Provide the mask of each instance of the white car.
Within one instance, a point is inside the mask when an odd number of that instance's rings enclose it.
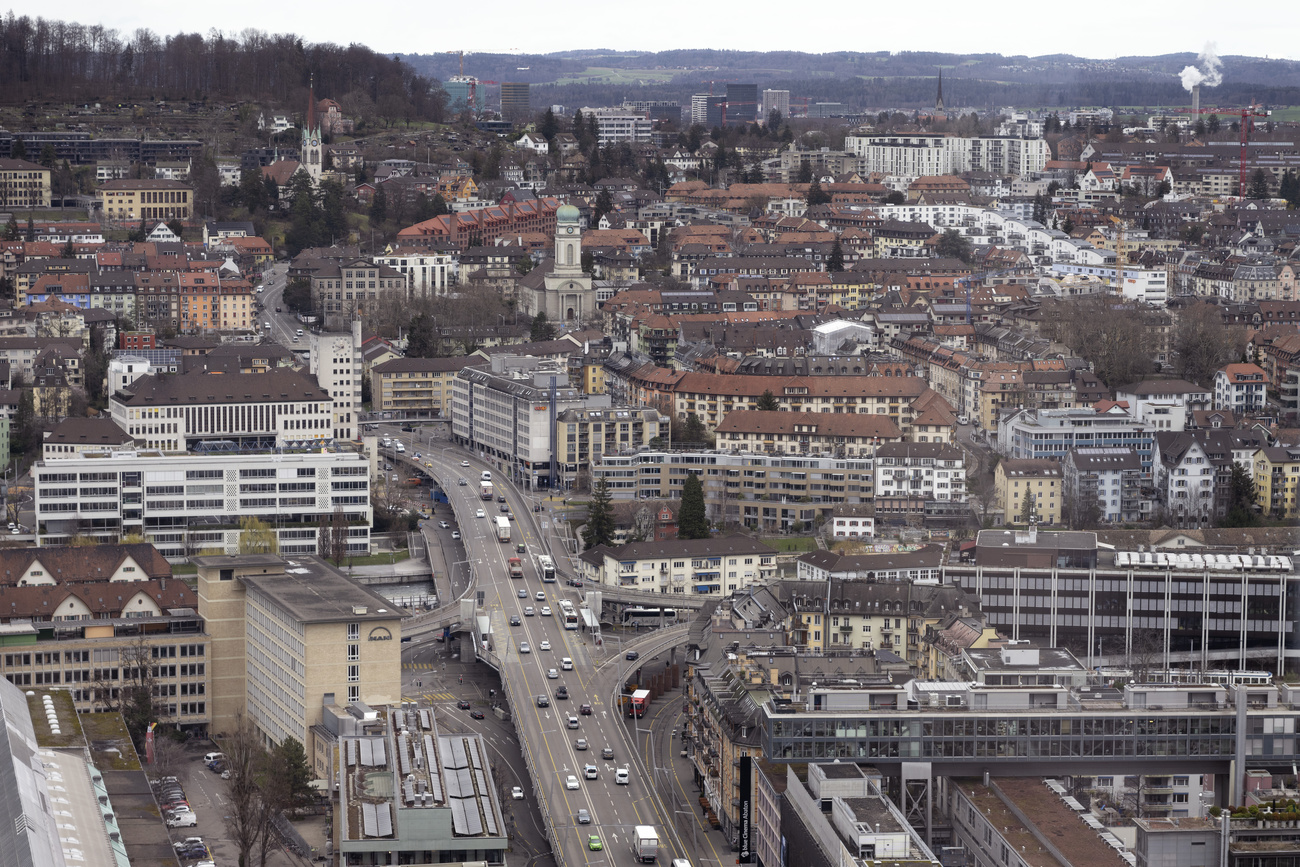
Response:
[[[551,616],[552,612],[551,608],[545,605],[541,607],[539,612],[541,616]]]
[[[554,668],[550,668],[547,672],[547,679],[558,679],[558,671]]]
[[[519,653],[530,653],[531,649],[529,643],[525,641],[519,643]]]
[[[579,789],[579,781],[576,775],[568,775],[565,784],[567,790],[575,790]]]
[[[484,510],[480,508],[476,512],[476,518],[485,518],[486,514]]]
[[[549,640],[541,640],[539,647],[540,650],[547,651],[551,650],[551,646]]]
[[[465,460],[462,460],[460,466],[464,468],[468,468],[470,465],[469,461]]]
[[[528,617],[534,616],[535,612],[534,608],[530,606],[524,608],[524,615]]]
[[[461,539],[461,535],[458,529],[452,532],[451,537],[453,540],[457,540]]]
[[[524,800],[524,790],[520,787],[516,786],[511,789],[511,795],[512,799],[517,800]]]
[[[535,594],[535,599],[538,601],[543,601],[546,599],[545,592],[541,590],[537,590]]]

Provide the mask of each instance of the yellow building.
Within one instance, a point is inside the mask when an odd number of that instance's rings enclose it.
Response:
[[[373,706],[396,704],[401,698],[401,610],[315,556],[294,556],[291,560],[268,554],[225,556],[203,556],[192,559],[198,568],[198,607],[212,637],[209,661],[209,689],[213,731],[232,732],[237,713],[244,713],[268,742],[280,743],[286,736],[296,737],[310,755],[315,753],[312,728],[320,724],[327,695],[337,704],[361,702]]]
[[[0,209],[14,209],[47,208],[51,206],[51,175],[50,170],[40,165],[19,159],[0,159]]]
[[[137,222],[143,220],[189,220],[193,214],[193,189],[180,181],[144,179],[123,179],[104,182],[97,192],[98,204],[105,218],[119,222]]]
[[[481,358],[460,356],[441,358],[420,358],[406,357],[396,358],[374,365],[370,372],[372,408],[377,412],[394,412],[405,418],[450,418],[453,386],[457,373],[465,367],[484,363]]]
[[[1253,456],[1254,478],[1256,490],[1256,502],[1265,514],[1284,519],[1295,518],[1299,514],[1297,497],[1300,486],[1300,448],[1290,447],[1275,447],[1256,450]]]
[[[1060,524],[1063,495],[1063,475],[1059,461],[1048,459],[1009,459],[1000,461],[995,471],[995,506],[1003,511],[1006,523],[1023,522],[1023,510],[1026,497],[1030,497],[1032,514],[1038,524]]]

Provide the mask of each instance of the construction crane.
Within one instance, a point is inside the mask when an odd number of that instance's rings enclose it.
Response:
[[[464,50],[445,51],[445,54],[459,55],[459,75],[464,77]]]
[[[726,83],[730,82],[733,83],[737,80],[731,79],[722,79],[718,80],[710,80],[709,96],[712,97],[713,95],[713,85],[716,83]]]
[[[1239,189],[1238,194],[1241,198],[1245,198],[1248,181],[1248,153],[1249,131],[1253,123],[1252,118],[1270,116],[1271,111],[1266,109],[1261,111],[1256,104],[1245,108],[1237,109],[1205,108],[1184,108],[1176,109],[1177,113],[1198,114],[1209,114],[1240,115],[1240,123]]]

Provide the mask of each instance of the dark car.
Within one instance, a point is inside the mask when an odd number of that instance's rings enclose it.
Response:
[[[275,308],[275,312],[278,313],[282,312],[281,308],[282,307],[278,306],[276,307]]]
[[[639,653],[634,650],[630,650],[625,655],[625,659],[631,661],[637,660],[639,657]]]
[[[522,623],[518,614],[512,614],[509,621],[511,626],[518,626]]]
[[[542,510],[542,506],[539,504],[535,504],[534,507],[534,512],[536,512],[540,513]]]
[[[569,698],[569,694],[565,686],[561,685],[556,690],[555,694],[557,699],[563,700],[567,700]]]
[[[497,494],[497,503],[506,503],[506,497],[502,494]]]
[[[485,714],[481,711],[477,710],[470,711],[470,717],[477,720],[481,720],[485,718]]]
[[[580,708],[580,714],[585,715],[592,715],[593,711],[592,706],[587,703],[583,703]]]
[[[466,700],[459,700],[457,703],[457,708],[464,710],[469,710],[471,706],[470,702]]]
[[[402,431],[407,432],[413,432],[414,430],[413,426],[407,425],[403,425],[401,428]]]

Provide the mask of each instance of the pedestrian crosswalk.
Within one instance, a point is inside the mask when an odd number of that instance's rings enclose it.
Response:
[[[419,703],[431,703],[441,701],[450,701],[454,699],[453,694],[448,692],[441,692],[437,693],[424,693],[412,695],[403,695],[403,701]]]
[[[405,670],[434,670],[442,667],[441,665],[434,663],[403,663],[402,668]]]

